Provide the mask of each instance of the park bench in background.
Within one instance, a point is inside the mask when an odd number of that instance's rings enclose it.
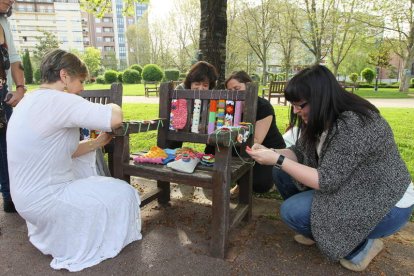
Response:
[[[152,82],[146,81],[145,83],[144,81],[145,97],[149,97],[151,93],[155,93],[156,96],[160,95],[159,94],[159,83],[157,82]]]
[[[278,104],[280,104],[282,98],[283,98],[283,102],[285,106],[287,104],[286,100],[284,96],[284,90],[287,82],[285,81],[271,81],[268,88],[263,88],[262,92],[262,96],[263,98],[267,98],[269,101],[270,103],[272,97],[273,98],[277,98],[278,100]]]
[[[252,160],[247,158],[245,151],[245,145],[252,145],[253,139],[253,127],[249,130],[250,135],[247,141],[239,150],[244,159],[232,156],[232,143],[237,144],[237,140],[240,136],[239,129],[216,130],[212,135],[207,133],[210,100],[225,99],[244,102],[243,115],[242,121],[249,123],[252,127],[255,122],[257,106],[257,84],[248,84],[246,91],[210,90],[206,91],[184,90],[173,90],[173,83],[163,83],[160,90],[159,113],[159,119],[153,121],[131,122],[126,122],[120,130],[115,131],[115,148],[114,155],[115,161],[114,176],[130,183],[130,176],[137,176],[157,181],[157,188],[153,191],[142,196],[141,207],[157,199],[159,204],[164,205],[170,201],[170,182],[205,188],[212,190],[212,213],[210,249],[211,256],[224,258],[228,242],[229,230],[243,220],[249,221],[251,217],[252,205],[252,172],[253,164]],[[175,171],[163,165],[140,163],[136,164],[131,160],[129,134],[143,132],[157,129],[157,145],[162,148],[174,142],[186,142],[206,144],[215,146],[215,163],[213,167],[206,167],[199,164],[192,174]],[[171,105],[173,99],[187,99],[187,123],[183,130],[169,130]],[[201,99],[201,107],[199,133],[191,133],[191,121],[195,99]],[[240,188],[238,207],[230,209],[230,195],[229,191],[232,183],[237,181]]]
[[[104,104],[113,103],[122,106],[122,101],[123,87],[121,83],[113,83],[109,89],[91,90],[85,90],[80,93],[80,97],[81,96],[89,101],[96,103]],[[114,155],[113,156],[114,141],[113,141],[106,145],[104,149],[107,154],[108,152],[108,165],[111,175],[113,175],[113,171],[114,163],[113,161]]]
[[[339,83],[341,86],[342,87],[349,92],[354,93],[354,91],[358,89],[358,84],[348,83],[344,81],[339,81]],[[350,88],[350,92],[349,90]]]

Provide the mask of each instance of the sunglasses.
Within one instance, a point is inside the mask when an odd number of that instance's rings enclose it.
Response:
[[[298,104],[295,104],[291,103],[292,107],[294,107],[298,110],[302,110],[304,107],[305,109],[305,107],[308,103],[309,102],[305,102],[301,104],[296,105]]]

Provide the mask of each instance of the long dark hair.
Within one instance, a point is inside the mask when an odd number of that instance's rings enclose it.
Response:
[[[368,101],[354,94],[347,92],[338,82],[330,70],[323,66],[319,65],[315,65],[301,71],[289,81],[284,91],[286,99],[291,102],[307,101],[310,111],[308,117],[308,122],[305,124],[299,115],[293,113],[293,106],[290,111],[290,126],[298,125],[301,131],[301,136],[307,146],[315,145],[317,140],[322,133],[333,126],[342,112],[349,111],[354,111],[364,122],[372,117],[372,112],[380,113],[378,109]]]
[[[218,74],[216,68],[211,64],[207,62],[203,61],[198,61],[200,62],[195,63],[190,69],[184,81],[184,85],[186,89],[190,89],[191,87],[191,83],[195,82],[199,82],[208,81],[209,83],[209,89],[213,89],[216,85],[216,82],[218,78]]]

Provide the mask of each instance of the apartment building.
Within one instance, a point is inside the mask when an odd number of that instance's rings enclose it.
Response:
[[[66,50],[75,49],[83,53],[84,48],[81,21],[80,5],[78,0],[17,0],[14,5],[13,10],[13,14],[10,18],[10,22],[15,44],[19,51],[27,49],[32,52],[37,42],[36,37],[43,35],[42,31],[47,31],[56,35],[61,44],[61,48]]]

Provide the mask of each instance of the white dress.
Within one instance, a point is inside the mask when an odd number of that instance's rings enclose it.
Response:
[[[78,145],[80,136],[79,127],[106,131],[110,131],[111,107],[89,102],[77,95],[47,89],[35,91],[26,95],[16,108],[9,122],[7,132],[9,169],[11,194],[17,210],[27,223],[28,233],[31,243],[43,253],[53,255],[51,267],[55,269],[65,268],[70,271],[78,271],[97,264],[106,259],[114,257],[128,244],[141,238],[140,200],[136,191],[126,182],[109,177],[96,176],[93,169],[85,168],[80,173],[76,169],[78,162],[88,163],[88,158],[94,158],[93,153],[77,159],[71,157]]]

